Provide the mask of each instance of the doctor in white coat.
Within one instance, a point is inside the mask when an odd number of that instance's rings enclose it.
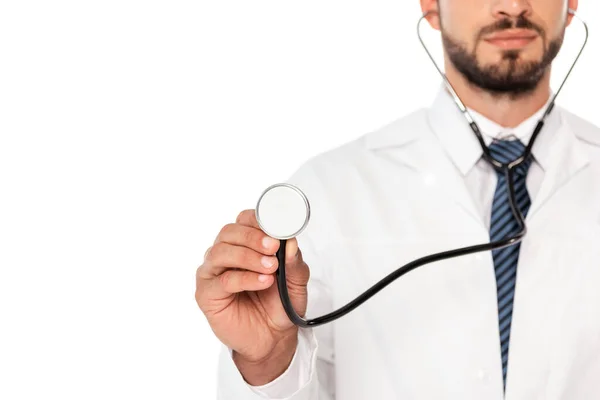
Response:
[[[534,146],[530,163],[516,176],[519,205],[526,216],[528,233],[522,242],[500,251],[484,252],[434,263],[410,272],[351,313],[327,325],[299,329],[289,321],[281,305],[274,277],[278,240],[270,240],[257,226],[254,210],[246,210],[219,232],[197,273],[196,301],[224,347],[219,362],[218,399],[363,400],[371,399],[550,400],[600,400],[600,129],[558,106],[551,113]],[[482,157],[481,147],[447,91],[442,87],[430,107],[412,113],[307,161],[287,181],[304,190],[311,203],[311,223],[298,237],[287,242],[288,287],[297,312],[314,318],[339,308],[399,266],[427,254],[490,241],[493,236],[510,234],[515,225],[507,206],[506,183]],[[566,10],[577,8],[577,0],[420,0],[431,26],[443,32],[446,74],[482,131],[486,142],[504,157],[526,145],[550,98],[550,68],[571,18]]]

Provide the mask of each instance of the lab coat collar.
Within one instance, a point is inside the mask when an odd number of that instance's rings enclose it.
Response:
[[[483,155],[482,150],[476,137],[462,114],[445,88],[443,86],[428,111],[429,122],[433,130],[455,165],[464,177]],[[489,146],[493,140],[513,136],[519,139],[527,146],[537,123],[545,111],[550,100],[549,98],[545,105],[534,114],[515,128],[507,128],[503,127],[471,109],[468,110],[480,128],[485,142]],[[555,108],[546,119],[544,126],[537,139],[532,150],[533,158],[545,171],[548,167],[550,160],[550,150],[561,122],[558,109]]]
[[[571,125],[567,116],[559,106],[555,106],[554,110],[549,114],[541,131],[532,149],[533,158],[544,170],[544,179],[528,213],[528,220],[531,220],[540,208],[545,203],[580,170],[589,163],[589,157],[583,145],[576,136],[575,130]],[[478,141],[448,92],[442,87],[428,112],[429,123],[451,160],[464,177],[483,155]],[[475,112],[470,112],[482,131],[486,144],[490,144],[493,138],[502,137],[507,134],[511,134],[528,144],[536,124],[546,109],[548,101],[545,106],[517,127],[512,129],[506,129]],[[462,205],[475,216],[474,210],[470,209],[466,203]]]
[[[482,151],[478,141],[449,93],[442,87],[431,107],[425,111],[425,121],[423,121],[423,113],[418,111],[408,116],[400,118],[365,136],[366,149],[373,150],[402,147],[432,138],[440,141],[440,149],[430,148],[426,153],[396,152],[395,156],[400,157],[405,164],[411,165],[414,170],[437,177],[437,182],[443,183],[461,207],[484,227],[485,226],[467,190],[458,190],[460,178],[469,172],[482,156]],[[579,127],[577,119],[557,105],[547,119],[543,130],[538,137],[532,151],[536,161],[542,166],[545,175],[538,193],[528,213],[528,220],[562,187],[579,171],[589,163],[589,156],[584,145],[576,135],[585,134],[585,129]],[[532,130],[539,118],[537,114],[519,126],[515,134],[527,143],[532,133],[524,133]],[[461,174],[457,174],[448,168],[447,164],[439,160],[444,154],[448,157],[448,161],[455,165]],[[430,126],[433,136],[422,130],[421,126]],[[474,116],[482,125],[487,123],[478,116]],[[592,141],[588,138],[583,137],[582,141]],[[423,160],[424,156],[434,163]],[[485,129],[494,125],[488,124]]]
[[[427,110],[427,119],[432,129],[463,176],[467,174],[482,156],[482,151],[477,139],[446,89],[442,86],[432,104]],[[415,120],[409,118],[400,118],[380,128],[366,136],[365,146],[370,150],[374,150],[392,147],[400,147],[423,138],[422,132],[416,129],[411,129],[411,123]],[[546,103],[538,112],[514,129],[506,129],[471,109],[469,111],[481,129],[485,141],[488,146],[495,137],[501,138],[510,133],[517,137],[526,145],[529,141],[536,125],[547,105]],[[556,114],[560,112],[556,108],[547,118],[543,129],[537,139],[532,152],[535,160],[544,170],[548,169],[551,144],[555,134],[560,125],[561,118]],[[418,116],[417,111],[410,116]]]
[[[538,122],[542,117],[551,100],[553,93],[542,107],[538,111],[514,128],[506,128],[489,119],[472,109],[468,108],[471,115],[482,131],[485,143],[489,146],[494,139],[505,139],[512,135],[526,145],[530,142],[534,130]],[[544,123],[543,129],[538,136],[534,145],[532,152],[535,161],[540,165],[543,170],[547,169],[549,165],[549,151],[555,135],[561,124],[561,120],[556,109],[549,114]]]
[[[529,221],[544,203],[549,199],[580,170],[590,162],[587,151],[576,135],[576,129],[571,123],[574,118],[567,118],[568,113],[563,112],[562,107],[556,106],[549,115],[532,149],[533,158],[544,170],[545,177],[528,213]],[[451,160],[464,177],[483,155],[478,141],[448,92],[442,88],[428,111],[429,124]],[[506,129],[475,112],[471,112],[474,120],[478,123],[488,146],[494,138],[511,134],[528,144],[536,124],[547,107],[548,103],[517,127],[512,129]]]

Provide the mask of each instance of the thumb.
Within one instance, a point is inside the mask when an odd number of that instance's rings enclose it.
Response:
[[[286,246],[285,251],[286,259],[285,257],[286,264],[292,264],[296,262],[299,256],[299,248],[298,243],[296,238],[295,237],[286,241]]]
[[[302,286],[306,285],[309,279],[309,269],[302,257],[302,253],[300,249],[296,238],[293,238],[286,241],[285,253],[286,275],[288,283]]]

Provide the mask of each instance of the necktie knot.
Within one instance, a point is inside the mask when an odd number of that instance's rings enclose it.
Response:
[[[492,157],[501,162],[507,164],[519,158],[524,153],[526,146],[519,140],[495,140],[489,147]],[[515,172],[519,175],[526,176],[531,163],[531,157],[528,157],[524,162],[515,168]]]

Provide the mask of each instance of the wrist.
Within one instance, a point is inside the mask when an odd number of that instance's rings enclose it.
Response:
[[[274,380],[283,374],[288,368],[295,354],[298,342],[297,329],[294,334],[281,339],[270,353],[266,356],[258,360],[250,360],[233,351],[232,355],[233,360],[244,379],[247,383],[253,386],[259,386],[264,385]]]

